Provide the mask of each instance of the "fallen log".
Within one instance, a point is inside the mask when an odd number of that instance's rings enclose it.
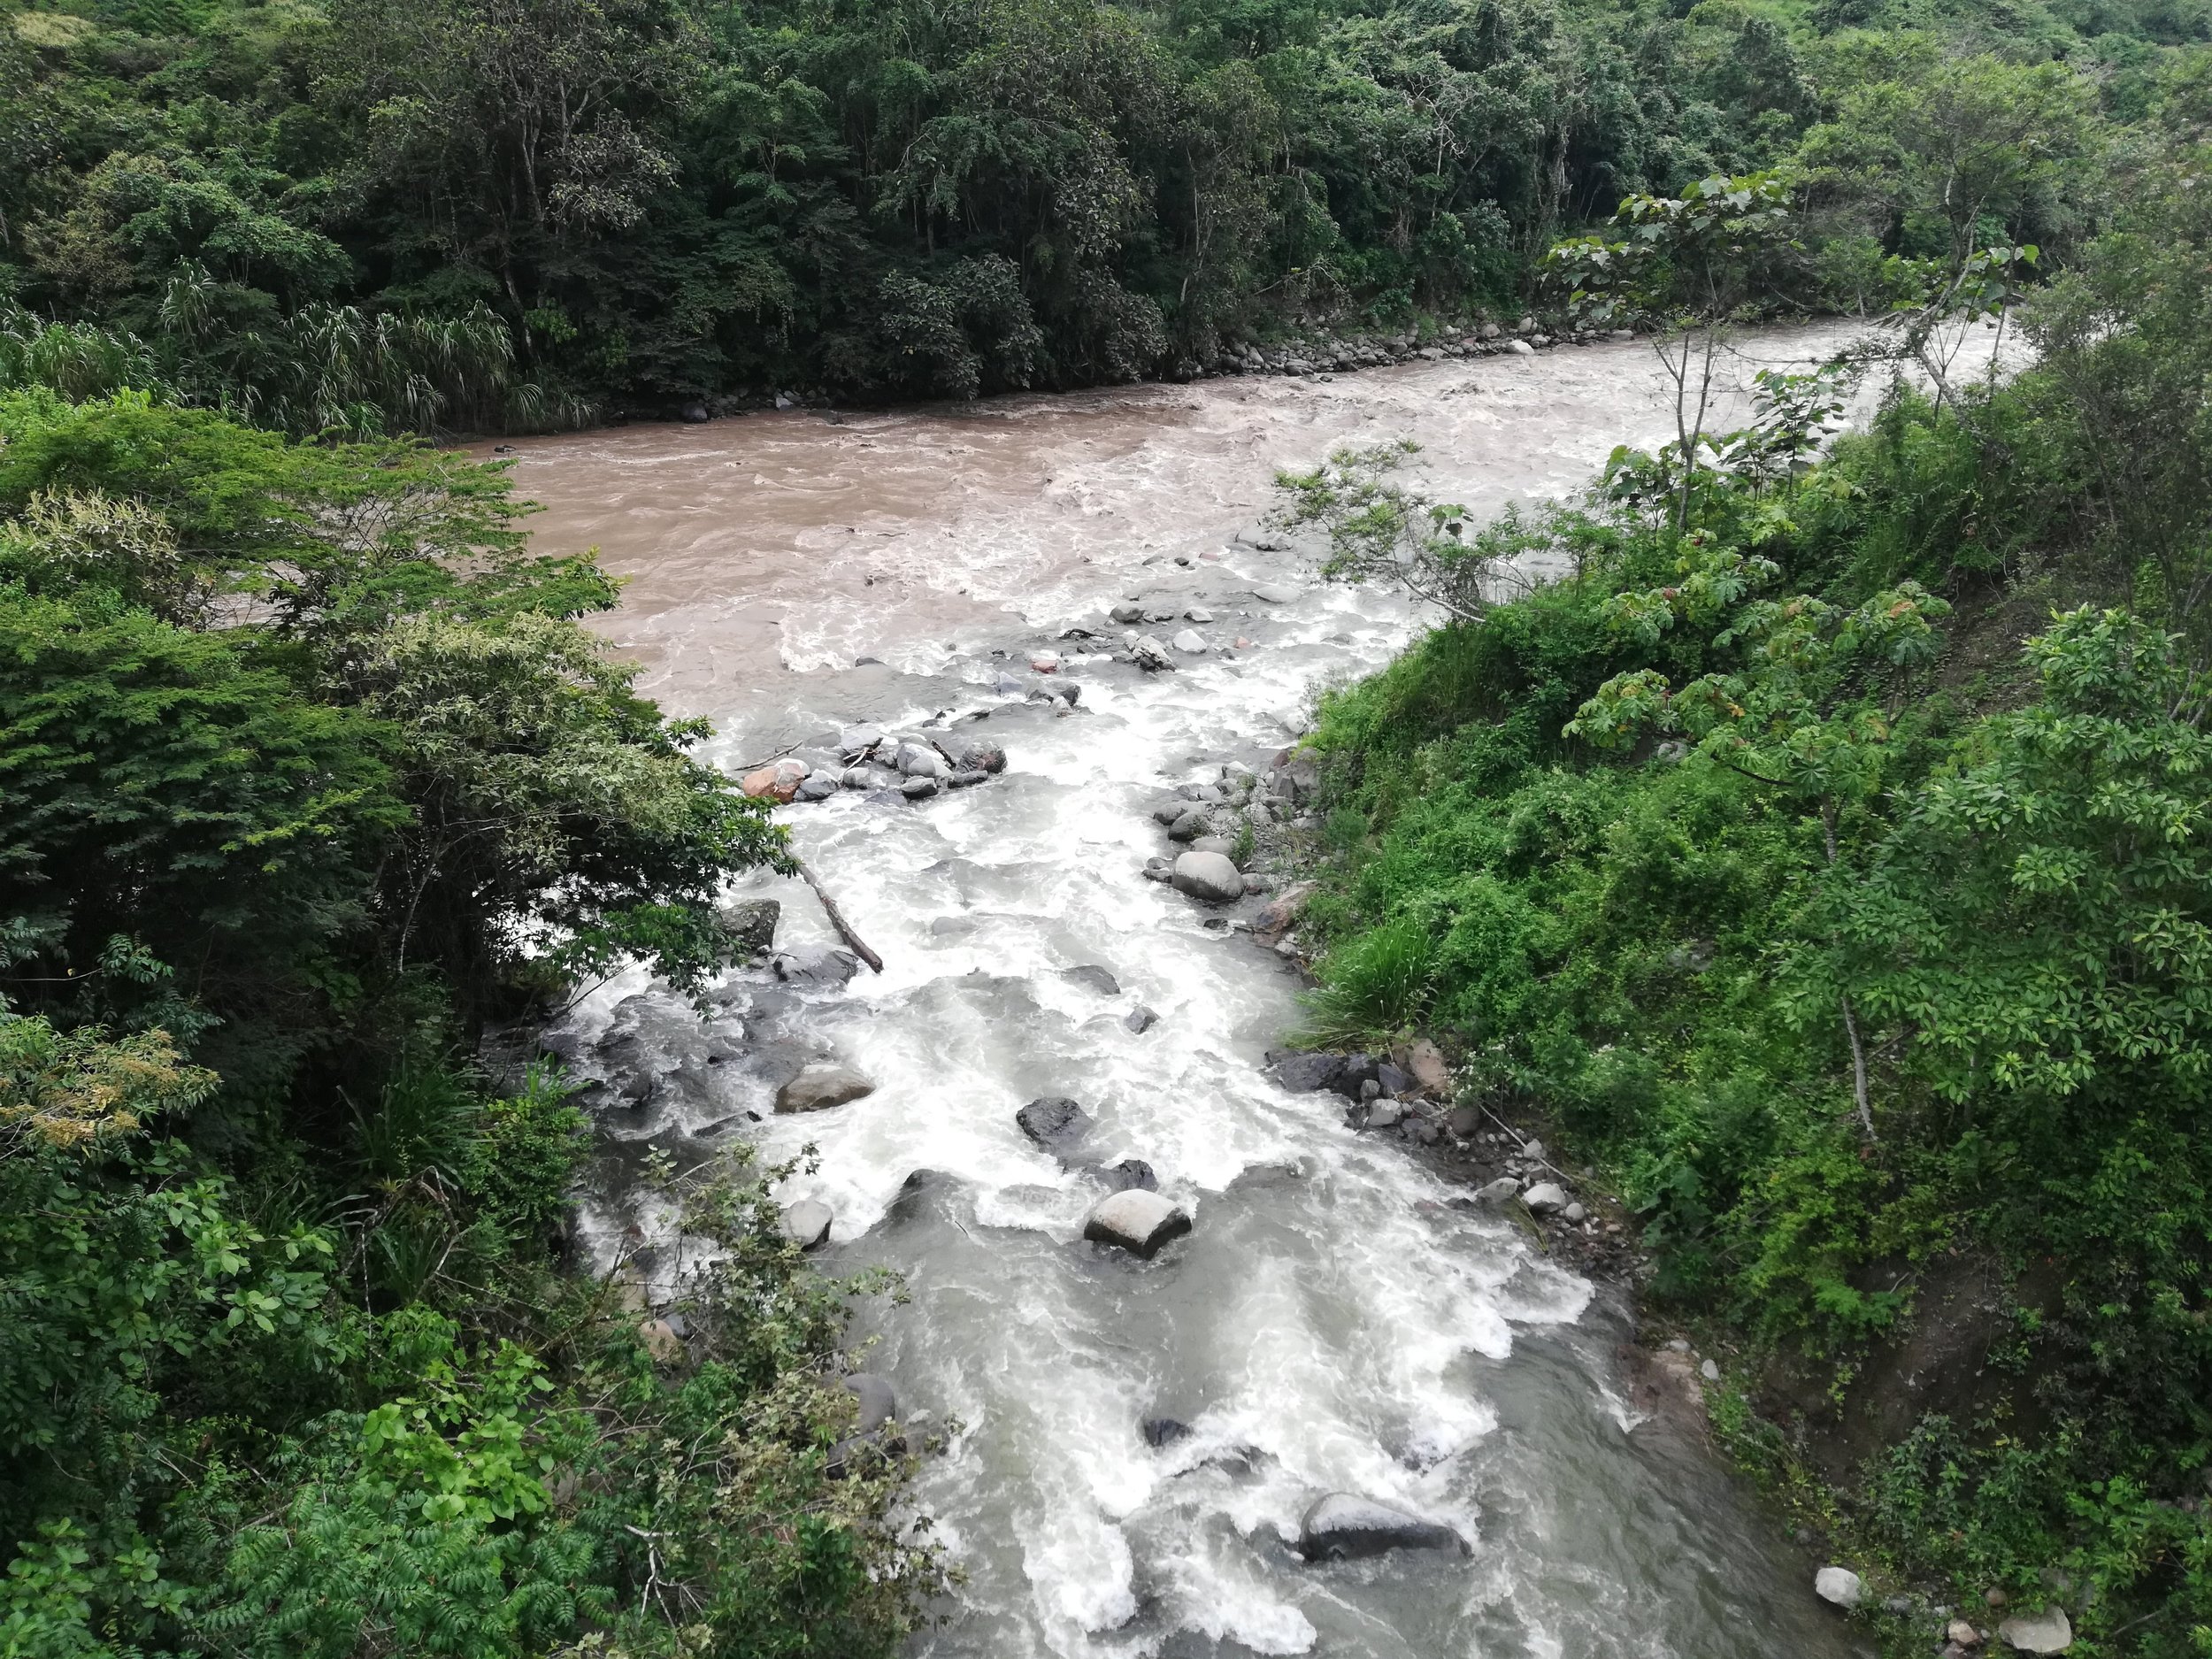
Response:
[[[828,918],[841,939],[874,972],[882,973],[884,966],[882,960],[859,936],[846,918],[832,896],[814,873],[803,862],[795,857],[794,862],[798,872],[818,896]]]

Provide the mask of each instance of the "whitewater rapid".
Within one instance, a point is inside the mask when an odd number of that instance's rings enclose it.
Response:
[[[1397,595],[1315,582],[1317,550],[1261,529],[1275,466],[1311,465],[1331,444],[1408,434],[1425,442],[1432,488],[1483,515],[1580,485],[1617,442],[1656,442],[1671,425],[1644,347],[1610,345],[1303,381],[1225,381],[846,417],[790,416],[584,434],[521,446],[518,486],[546,504],[541,549],[596,544],[633,587],[606,626],[667,705],[718,721],[710,757],[734,767],[865,718],[895,728],[978,709],[1009,762],[996,780],[911,807],[842,796],[784,810],[797,847],[887,965],[840,988],[738,981],[726,1016],[753,1051],[837,1059],[878,1084],[865,1099],[802,1118],[772,1114],[773,1067],[725,1065],[602,1124],[617,1151],[658,1145],[689,1161],[741,1134],[771,1162],[818,1153],[782,1195],[821,1199],[837,1217],[824,1270],[896,1269],[909,1299],[867,1308],[856,1332],[912,1417],[949,1436],[915,1493],[966,1579],[916,1653],[1011,1659],[1282,1655],[1714,1659],[1854,1651],[1809,1588],[1809,1568],[1700,1445],[1624,1404],[1625,1310],[1386,1140],[1350,1130],[1337,1096],[1284,1093],[1262,1058],[1300,1018],[1300,979],[1285,960],[1140,871],[1164,843],[1150,811],[1174,786],[1267,760],[1308,726],[1317,693],[1385,664],[1421,623]],[[1148,1263],[1080,1240],[1098,1187],[1023,1138],[1013,1114],[1042,1095],[1071,1095],[1099,1120],[1087,1158],[1143,1158],[1196,1223]],[[1453,1526],[1470,1548],[1310,1566],[1288,1548],[1306,1505],[1332,1489],[1370,1496]],[[1156,677],[1110,662],[1106,608],[1128,595],[1210,611],[1210,651]],[[603,1254],[653,1215],[612,1156],[586,1218]],[[1048,646],[1084,689],[1072,715],[994,689]],[[782,944],[835,941],[804,887],[762,877],[732,895],[783,902]],[[1754,362],[1802,362],[1832,336],[1805,332],[1760,339]],[[587,1041],[640,986],[624,979],[596,992],[577,1016]],[[1141,1425],[1164,1417],[1194,1432],[1156,1448]],[[1140,1033],[1124,1018],[1140,1003],[1160,1016]],[[1103,967],[1117,994],[1064,971]]]

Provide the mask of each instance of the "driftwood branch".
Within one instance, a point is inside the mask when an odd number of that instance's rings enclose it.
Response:
[[[882,960],[855,932],[827,890],[807,865],[795,857],[794,863],[799,874],[817,895],[829,919],[841,939],[874,972],[882,973],[884,966]]]

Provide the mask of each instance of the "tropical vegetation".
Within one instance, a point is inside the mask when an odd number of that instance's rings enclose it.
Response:
[[[1401,581],[1445,618],[1383,672],[1325,697],[1313,741],[1325,765],[1315,1041],[1370,1042],[1425,1029],[1456,1056],[1467,1099],[1546,1121],[1640,1220],[1656,1310],[1701,1328],[1732,1356],[1718,1418],[1738,1448],[1805,1503],[1913,1612],[1889,1624],[1897,1653],[1925,1651],[1928,1609],[2063,1603],[2085,1654],[2200,1655],[2212,1633],[2212,1148],[2205,1108],[2212,1064],[2212,503],[2207,313],[2212,242],[2191,69],[2162,94],[2103,229],[2039,264],[2003,218],[1958,241],[1940,277],[1870,346],[1812,375],[1760,377],[1755,422],[1717,434],[1701,422],[1703,343],[1740,315],[1763,266],[1802,247],[1785,193],[1755,176],[1640,201],[1552,256],[1565,306],[1618,308],[1649,329],[1685,393],[1682,436],[1655,454],[1620,450],[1583,498],[1472,526],[1422,491],[1404,446],[1348,450],[1285,482],[1290,517],[1329,529],[1346,580]],[[2027,343],[2011,367],[1966,372],[1949,342],[2003,326]],[[1533,592],[1499,580],[1532,553],[1570,572]],[[1877,402],[1863,430],[1833,435],[1851,377]]]

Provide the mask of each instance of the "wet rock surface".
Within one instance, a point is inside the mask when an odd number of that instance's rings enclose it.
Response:
[[[1391,1506],[1349,1494],[1332,1493],[1317,1499],[1302,1517],[1297,1548],[1307,1561],[1318,1563],[1372,1557],[1402,1549],[1458,1549],[1462,1545],[1457,1534],[1448,1527],[1420,1518]]]

